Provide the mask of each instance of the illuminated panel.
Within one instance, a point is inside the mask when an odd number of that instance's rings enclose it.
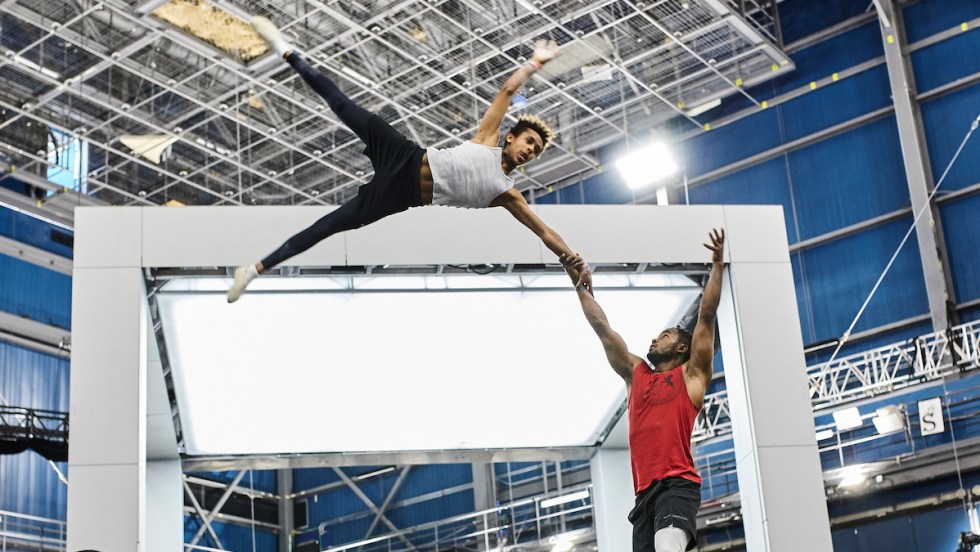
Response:
[[[536,448],[592,445],[625,397],[625,386],[606,363],[601,345],[589,328],[567,279],[556,280],[564,289],[474,289],[476,280],[494,288],[507,278],[462,276],[346,279],[359,291],[336,290],[341,285],[317,279],[320,292],[290,290],[305,278],[261,279],[266,293],[246,293],[237,304],[227,305],[223,293],[185,291],[214,289],[216,280],[177,280],[157,296],[188,455]],[[601,289],[596,292],[614,328],[621,333],[634,353],[644,354],[653,335],[676,322],[698,292],[689,287],[682,289]],[[429,290],[392,290],[400,280],[405,287],[430,286]]]

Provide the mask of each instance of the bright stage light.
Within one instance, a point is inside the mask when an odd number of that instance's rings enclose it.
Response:
[[[829,439],[835,436],[835,432],[831,429],[824,429],[816,433],[816,439],[818,442],[824,440]]]
[[[619,159],[616,163],[616,167],[622,174],[628,186],[634,189],[646,186],[673,174],[678,170],[678,166],[665,144],[658,142],[634,151]]]

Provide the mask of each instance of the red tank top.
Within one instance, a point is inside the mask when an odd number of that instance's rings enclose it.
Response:
[[[629,424],[629,444],[635,493],[639,494],[655,481],[669,477],[680,477],[701,484],[701,479],[694,465],[690,445],[693,428],[699,410],[691,401],[687,391],[682,365],[663,373],[653,371],[644,361],[635,366],[628,404]]]

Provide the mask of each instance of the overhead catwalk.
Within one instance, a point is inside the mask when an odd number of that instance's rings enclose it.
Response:
[[[366,146],[364,152],[371,160],[375,173],[371,181],[361,187],[357,196],[288,239],[277,249],[257,263],[238,267],[227,297],[228,302],[236,302],[247,285],[257,276],[336,233],[366,226],[388,216],[417,206],[438,205],[467,208],[503,207],[539,237],[555,255],[572,255],[572,251],[562,238],[533,212],[509,175],[517,168],[537,158],[554,138],[553,132],[541,118],[524,114],[505,134],[503,146],[499,146],[502,123],[513,98],[528,78],[559,54],[555,41],[537,40],[532,59],[508,78],[482,117],[475,136],[456,147],[424,149],[404,136],[379,117],[354,103],[325,75],[317,71],[286,42],[274,24],[265,17],[254,17],[251,22],[256,32],[268,42],[326,102],[333,112]],[[590,272],[582,271],[587,279]]]

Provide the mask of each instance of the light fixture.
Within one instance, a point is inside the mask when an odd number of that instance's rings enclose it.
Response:
[[[685,114],[691,117],[695,117],[704,113],[721,105],[721,101],[720,97],[715,99],[698,105],[687,107],[689,108],[684,109]]]
[[[12,58],[14,62],[23,66],[27,67],[53,79],[59,79],[60,75],[56,72],[46,68],[41,67],[40,65],[11,51],[7,51],[7,56]]]
[[[833,417],[838,431],[844,431],[860,427],[863,425],[863,421],[857,407],[850,407],[845,409],[833,412]]]
[[[841,471],[842,477],[837,487],[846,488],[855,488],[861,486],[866,482],[868,477],[863,464],[862,464],[845,467]]]
[[[366,85],[371,87],[375,87],[376,83],[372,80],[347,66],[343,66],[341,69],[342,72],[350,76]]]
[[[541,501],[540,506],[543,508],[547,508],[579,500],[583,500],[589,497],[589,491],[586,490],[581,491],[548,499]]]
[[[905,420],[903,415],[899,406],[895,405],[890,405],[876,409],[876,417],[872,420],[877,431],[881,435],[885,435],[902,431],[905,429]]]
[[[818,442],[824,440],[834,437],[835,433],[832,429],[824,429],[816,433],[816,439]]]
[[[628,186],[634,189],[646,186],[673,174],[679,169],[664,143],[657,142],[638,149],[621,158],[616,162],[616,166],[623,176]]]

